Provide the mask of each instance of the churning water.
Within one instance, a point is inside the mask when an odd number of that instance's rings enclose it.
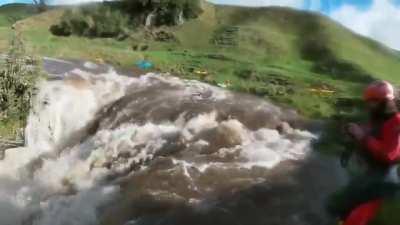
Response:
[[[294,124],[298,118],[294,111],[283,109],[258,98],[233,93],[195,81],[186,81],[167,75],[149,74],[138,77],[121,76],[111,69],[99,68],[93,64],[85,63],[86,71],[73,63],[47,59],[47,71],[60,67],[64,69],[61,79],[43,81],[35,98],[26,129],[26,147],[6,150],[4,161],[0,161],[0,225],[74,225],[211,224],[264,224],[324,225],[329,220],[324,216],[323,201],[339,178],[334,169],[336,165],[327,159],[322,159],[311,152],[311,142],[317,138],[310,132],[292,128],[287,124]]]

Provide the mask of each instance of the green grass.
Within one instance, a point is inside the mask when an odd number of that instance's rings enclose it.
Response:
[[[6,51],[8,48],[9,43],[12,32],[11,28],[14,23],[20,20],[24,19],[33,15],[37,12],[35,10],[32,6],[24,4],[8,4],[10,5],[1,6],[0,9],[0,53]]]
[[[15,139],[18,135],[20,135],[22,130],[25,126],[26,124],[22,121],[19,119],[13,119],[11,118],[7,120],[2,120],[0,123],[0,139],[5,140],[11,140]]]
[[[36,12],[33,6],[22,4],[11,4],[0,7],[0,27],[5,26],[10,26],[19,20],[24,19],[36,13]]]
[[[12,31],[10,28],[6,27],[0,27],[0,52],[4,52],[8,49],[9,45],[9,43],[11,35],[10,35]]]

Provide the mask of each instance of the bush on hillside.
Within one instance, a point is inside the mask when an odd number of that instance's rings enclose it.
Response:
[[[361,67],[346,61],[333,58],[327,58],[327,59],[315,62],[312,70],[317,73],[328,74],[333,78],[337,79],[341,79],[350,81],[367,83],[374,80],[373,76],[364,71]]]
[[[338,59],[334,54],[332,50],[328,47],[326,41],[322,38],[316,39],[312,38],[308,40],[303,40],[301,52],[303,59],[305,59],[314,62],[312,70],[317,73],[330,75],[333,79],[342,79],[357,82],[369,82],[373,80],[373,76],[364,71],[361,67],[346,61]]]
[[[127,15],[118,10],[114,10],[106,5],[102,5],[94,8],[92,7],[85,7],[73,10],[67,10],[62,17],[60,23],[55,25],[51,26],[50,30],[54,35],[63,36],[68,36],[73,35],[91,37],[116,38],[116,37],[120,38],[126,35],[126,31],[129,25],[129,20]]]
[[[132,24],[138,26],[146,25],[147,26],[160,26],[164,25],[171,26],[181,24],[184,20],[197,17],[202,11],[200,0],[126,0],[122,3],[114,2],[103,3],[97,6],[87,6],[76,9],[71,9],[66,11],[58,24],[51,26],[50,30],[54,35],[61,36],[68,36],[73,35],[91,37],[117,38],[126,37],[127,32],[132,28]]]
[[[128,14],[133,18],[139,23],[144,24],[150,26],[158,26],[167,25],[171,26],[180,24],[186,19],[196,18],[202,11],[201,4],[201,0],[124,0]]]

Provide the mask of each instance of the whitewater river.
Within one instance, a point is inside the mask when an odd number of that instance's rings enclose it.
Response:
[[[111,68],[86,62],[45,59],[44,67],[52,79],[39,83],[39,91],[35,98],[26,129],[26,147],[6,150],[4,161],[0,161],[0,225],[223,225],[323,225],[331,222],[324,212],[324,202],[327,196],[342,183],[342,176],[335,161],[318,155],[312,151],[311,143],[318,138],[317,134],[309,132],[294,111],[281,108],[259,98],[234,93],[196,81],[185,81],[172,76],[157,74],[148,74],[139,76],[121,75]]]

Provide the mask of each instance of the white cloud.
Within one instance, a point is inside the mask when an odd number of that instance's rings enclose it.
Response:
[[[353,6],[345,5],[331,13],[332,18],[358,33],[372,38],[383,43],[392,48],[400,50],[400,7],[397,7],[394,3],[389,0],[374,0],[372,6],[366,10],[359,9]]]
[[[220,4],[238,5],[249,6],[286,6],[291,7],[300,8],[304,5],[304,0],[209,0],[212,2]]]

